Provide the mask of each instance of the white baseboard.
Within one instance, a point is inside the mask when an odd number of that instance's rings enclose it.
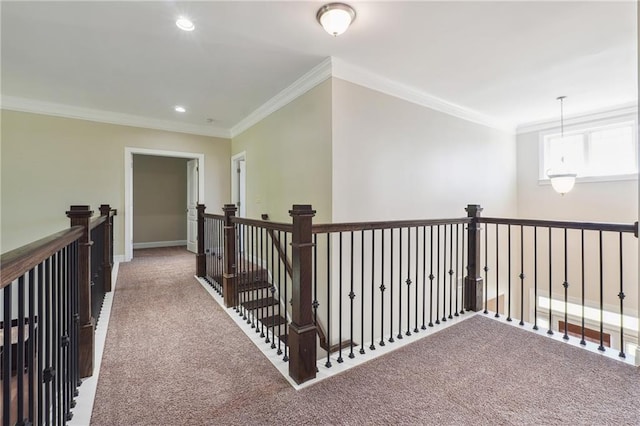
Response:
[[[159,248],[160,247],[184,246],[188,245],[187,244],[187,240],[178,240],[174,241],[163,241],[153,242],[133,243],[133,249]]]
[[[126,260],[124,255],[114,255],[113,259],[114,267],[116,263],[126,262],[128,260]]]

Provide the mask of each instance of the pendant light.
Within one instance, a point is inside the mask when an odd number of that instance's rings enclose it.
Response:
[[[316,18],[319,23],[327,32],[335,37],[345,32],[355,19],[356,15],[355,10],[349,5],[342,3],[331,3],[323,6],[317,11]]]
[[[574,187],[577,174],[568,170],[565,163],[564,155],[561,159],[560,169],[556,170],[547,169],[547,174],[555,191],[562,195],[566,194],[568,192]],[[561,96],[556,99],[560,101],[561,117],[561,142],[564,138],[563,108],[563,102],[566,96]]]

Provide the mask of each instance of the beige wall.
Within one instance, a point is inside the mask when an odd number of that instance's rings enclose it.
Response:
[[[176,241],[187,241],[187,216],[186,212],[187,200],[187,159],[181,158],[163,157],[143,155],[133,155],[133,243]]]
[[[515,136],[476,124],[341,80],[333,78],[333,222],[395,219],[453,217],[466,216],[464,208],[467,204],[482,204],[486,215],[516,216],[516,153]]]
[[[312,204],[317,213],[315,222],[327,222],[331,219],[331,82],[327,80],[272,114],[233,139],[232,146],[233,154],[246,152],[247,217],[258,218],[264,213],[268,213],[272,220],[290,222],[290,218],[288,212],[293,204]]]
[[[230,141],[225,139],[115,125],[95,122],[2,110],[1,231],[1,251],[5,252],[69,226],[65,213],[70,204],[89,204],[95,212],[101,203],[107,203],[120,211],[115,220],[115,255],[122,255],[124,250],[124,147],[132,147],[205,154],[205,204],[214,206],[230,202]]]

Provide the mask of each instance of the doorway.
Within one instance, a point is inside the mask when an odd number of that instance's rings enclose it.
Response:
[[[232,186],[232,201],[238,209],[236,214],[240,217],[246,217],[246,151],[233,156],[231,166],[232,174],[231,178]]]
[[[187,247],[194,252],[197,251],[197,211],[195,211],[195,206],[200,203],[204,203],[204,189],[205,185],[204,176],[205,167],[204,154],[126,147],[125,152],[125,207],[124,211],[125,217],[125,245],[124,249],[125,255],[125,261],[130,261],[133,257],[133,155],[137,154],[154,156],[184,158],[189,160],[187,164],[187,204],[185,208],[187,212]],[[190,205],[193,205],[193,209],[195,213],[190,214]]]

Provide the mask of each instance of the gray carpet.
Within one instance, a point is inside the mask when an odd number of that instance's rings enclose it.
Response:
[[[469,319],[431,336],[300,391],[293,390],[193,277],[194,256],[175,248],[137,251],[133,263],[121,264],[92,420],[92,425],[311,424],[581,424],[640,424],[640,371],[633,367],[478,316]]]

